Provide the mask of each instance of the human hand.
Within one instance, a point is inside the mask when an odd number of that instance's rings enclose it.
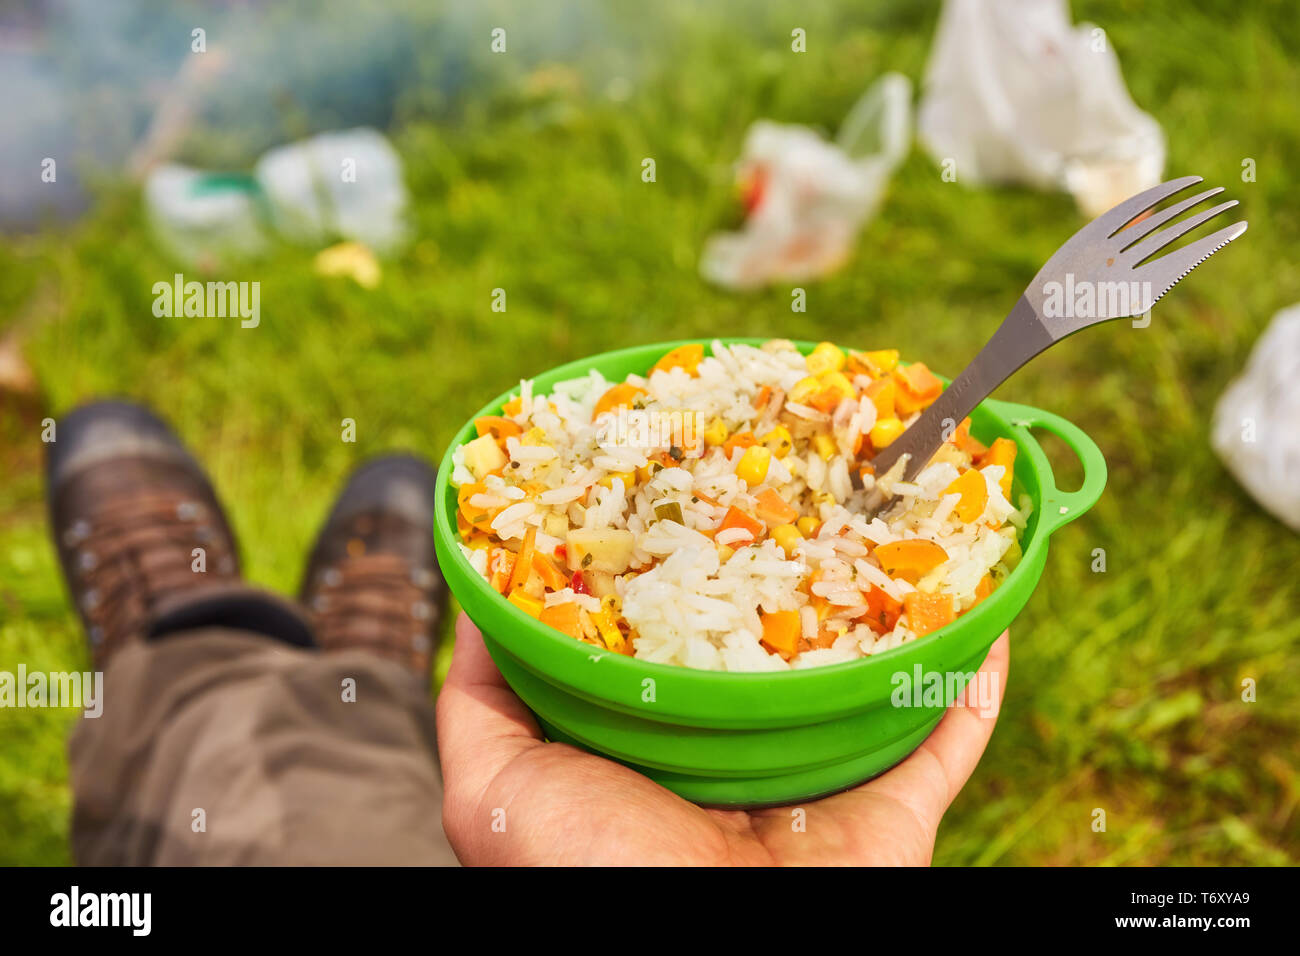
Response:
[[[991,706],[976,708],[973,686],[968,706],[952,706],[918,750],[885,774],[846,792],[800,804],[806,813],[802,830],[793,828],[791,806],[747,811],[703,808],[689,802],[625,766],[565,744],[545,742],[533,716],[500,675],[474,625],[462,614],[456,625],[456,647],[450,671],[437,702],[438,739],[445,785],[442,823],[462,863],[496,865],[927,865],[931,860],[940,819],[976,767],[996,723],[1009,663],[1009,638],[1005,632],[992,647],[980,671],[993,690]]]

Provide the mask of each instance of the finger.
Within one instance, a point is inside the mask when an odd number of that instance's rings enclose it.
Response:
[[[440,759],[449,797],[453,789],[466,795],[482,793],[500,770],[523,751],[542,743],[541,731],[529,710],[511,690],[488,653],[481,634],[463,612],[456,624],[456,643],[449,673],[437,700],[437,724]]]
[[[950,705],[935,729],[914,753],[890,771],[859,788],[888,796],[907,806],[922,823],[936,833],[940,819],[974,771],[991,737],[1001,705],[1009,667],[1009,636],[1005,631],[991,647],[974,680],[967,686],[961,702]]]

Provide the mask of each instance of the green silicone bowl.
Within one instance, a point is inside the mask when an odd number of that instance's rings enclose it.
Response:
[[[779,673],[726,673],[649,663],[597,649],[543,625],[504,599],[472,568],[456,545],[456,493],[450,482],[452,449],[476,436],[471,421],[458,431],[442,462],[437,481],[436,545],[441,568],[455,597],[482,632],[491,655],[510,686],[534,712],[548,738],[580,746],[630,766],[691,801],[712,806],[750,807],[789,803],[835,792],[875,776],[902,760],[925,739],[942,715],[942,706],[893,706],[894,674],[969,673],[978,669],[992,643],[1024,606],[1044,570],[1050,535],[1096,503],[1107,479],[1105,460],[1093,441],[1069,421],[1035,408],[987,399],[972,415],[972,433],[986,443],[1001,435],[1019,446],[1014,475],[1016,494],[1027,493],[1035,506],[1022,539],[1023,558],[1007,579],[978,607],[936,632],[881,654],[846,663]],[[677,342],[639,346],[598,355],[542,373],[533,380],[538,393],[597,368],[611,382],[645,371]],[[1082,488],[1068,493],[1057,490],[1049,462],[1030,431],[1031,426],[1059,435],[1081,459],[1084,475]],[[493,400],[475,416],[499,414],[509,392]],[[726,339],[728,343],[760,344],[762,339]]]

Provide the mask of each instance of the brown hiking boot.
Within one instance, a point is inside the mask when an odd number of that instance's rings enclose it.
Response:
[[[311,616],[317,644],[326,651],[361,647],[400,663],[427,682],[439,627],[447,600],[446,587],[437,566],[432,532],[435,471],[420,459],[404,454],[375,459],[354,472],[319,534],[305,573],[299,596]]]
[[[148,634],[159,607],[226,590],[239,584],[239,565],[234,537],[207,476],[167,426],[146,408],[122,401],[104,401],[77,408],[56,424],[55,440],[47,446],[47,490],[51,530],[69,589],[88,635],[96,668],[101,670],[117,649]]]

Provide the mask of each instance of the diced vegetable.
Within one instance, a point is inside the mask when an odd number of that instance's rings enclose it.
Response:
[[[624,637],[616,625],[614,613],[603,602],[600,610],[590,614],[591,618],[596,627],[600,637],[607,649],[616,651],[621,649],[624,643]]]
[[[535,547],[537,531],[536,527],[530,526],[525,533],[521,547],[517,555],[512,575],[508,585],[511,592],[523,586],[533,570],[533,558],[536,551]]]
[[[736,474],[751,487],[761,484],[766,476],[771,462],[772,454],[765,446],[755,445],[746,449],[736,468]]]
[[[613,483],[616,478],[622,481],[623,489],[625,494],[631,489],[636,477],[634,472],[628,471],[626,472],[615,472],[607,474],[598,480],[597,484],[608,489],[613,489]]]
[[[632,406],[640,397],[647,394],[644,389],[629,383],[621,383],[613,386],[598,400],[593,411],[593,421],[601,415],[619,408]]]
[[[903,603],[911,629],[919,637],[930,633],[953,621],[955,617],[954,601],[952,595],[939,593],[929,594],[919,591],[914,591],[904,596]]]
[[[478,437],[489,435],[500,443],[509,437],[516,437],[522,434],[522,427],[508,418],[499,416],[483,416],[475,420],[475,426]]]
[[[767,385],[763,385],[754,399],[752,403],[755,409],[761,411],[770,399],[773,393],[771,386]]]
[[[575,603],[566,603],[543,608],[540,614],[541,622],[574,638],[581,639],[582,631],[579,606]]]
[[[515,554],[506,548],[500,547],[489,552],[489,584],[500,593],[506,593],[512,576],[516,558]]]
[[[664,355],[650,370],[651,374],[655,371],[668,371],[674,368],[681,368],[689,374],[695,377],[699,365],[703,358],[705,347],[701,344],[686,344],[673,349]]]
[[[948,557],[947,552],[939,545],[929,540],[917,538],[905,539],[879,546],[874,552],[884,571],[892,577],[901,577],[915,584],[919,579],[945,562]]]
[[[502,411],[505,416],[513,417],[519,415],[522,411],[522,396],[514,396],[503,405]]]
[[[963,523],[975,522],[984,511],[987,504],[988,496],[987,485],[983,476],[978,470],[971,468],[952,481],[944,490],[943,495],[956,494],[961,495],[960,500],[954,509],[954,513]]]
[[[798,611],[762,612],[761,619],[763,632],[762,643],[771,651],[777,653],[788,662],[797,653],[801,630],[800,615]]]
[[[728,434],[728,430],[724,421],[720,418],[714,418],[704,430],[701,435],[706,446],[711,447],[721,445],[727,440]]]
[[[787,558],[792,558],[796,547],[803,538],[797,527],[793,524],[786,523],[777,525],[771,529],[771,537],[784,552]]]
[[[971,607],[975,607],[990,595],[994,589],[994,582],[991,574],[986,573],[979,582],[975,590],[975,600]]]
[[[532,561],[534,570],[538,574],[545,589],[553,591],[559,591],[569,586],[569,580],[550,557],[535,550]]]
[[[754,517],[747,514],[734,506],[730,506],[717,530],[721,531],[733,528],[742,528],[749,532],[751,543],[759,539],[765,530],[763,523]]]
[[[822,389],[822,384],[816,376],[809,375],[799,381],[793,386],[788,394],[788,400],[800,404],[808,404],[815,394]]]
[[[796,526],[802,535],[808,538],[814,537],[821,526],[821,522],[816,518],[812,516],[805,516],[799,518],[796,522]]]
[[[838,372],[844,368],[846,359],[844,353],[840,348],[832,343],[824,341],[818,344],[807,357],[806,362],[809,372],[815,376],[819,376],[827,372]]]
[[[908,415],[928,407],[941,393],[943,388],[942,381],[932,373],[924,363],[917,362],[905,367],[899,366],[893,370],[892,376],[898,388],[895,399],[896,408],[900,415]]]
[[[820,387],[816,393],[809,398],[808,403],[819,410],[830,414],[844,399],[857,399],[857,394],[851,383],[843,373],[838,371],[831,371],[818,376]]]
[[[756,516],[769,526],[791,524],[799,518],[798,510],[787,503],[775,489],[770,488],[765,490],[756,497]]]
[[[508,601],[535,618],[540,618],[544,608],[542,601],[527,594],[523,590],[516,589],[509,594]]]
[[[659,503],[654,506],[654,513],[659,520],[665,520],[675,522],[679,524],[685,524],[683,512],[680,503],[676,501],[665,501]]]
[[[1010,500],[1014,467],[1017,451],[1016,442],[998,436],[985,454],[979,459],[978,463],[981,468],[991,465],[1000,465],[1004,467],[1004,473],[999,483],[1004,496]]]
[[[877,420],[882,420],[896,417],[895,406],[895,399],[897,388],[892,378],[881,378],[874,381],[865,389],[864,394],[871,400],[877,411]]]
[[[877,586],[872,586],[866,595],[865,602],[868,610],[865,618],[867,625],[877,632],[883,634],[888,633],[893,630],[902,612],[903,607],[902,603]]]
[[[825,461],[829,461],[829,459],[835,455],[837,448],[834,439],[830,436],[823,433],[818,433],[812,437],[811,442],[813,448],[819,456]]]
[[[782,425],[777,425],[761,439],[763,445],[769,449],[776,458],[783,458],[793,449],[793,439],[789,429]]]
[[[725,440],[723,447],[725,455],[730,458],[736,448],[747,448],[752,447],[757,444],[757,440],[751,431],[735,433]]]
[[[478,482],[462,484],[457,492],[459,513],[471,528],[486,533],[491,533],[491,521],[495,515],[495,511],[470,504],[470,500],[477,495],[486,492],[486,486]]]
[[[566,558],[570,570],[602,571],[618,574],[628,570],[636,538],[632,532],[622,529],[574,529],[569,531],[566,542]]]
[[[508,458],[491,435],[485,434],[466,443],[463,448],[465,466],[474,476],[476,480],[481,481],[488,475],[496,472],[507,464]]]
[[[958,426],[948,440],[958,449],[969,456],[973,460],[977,460],[988,451],[987,447],[970,435],[971,420],[967,416]]]
[[[904,433],[905,427],[899,418],[885,418],[877,421],[868,434],[875,449],[884,449]]]

